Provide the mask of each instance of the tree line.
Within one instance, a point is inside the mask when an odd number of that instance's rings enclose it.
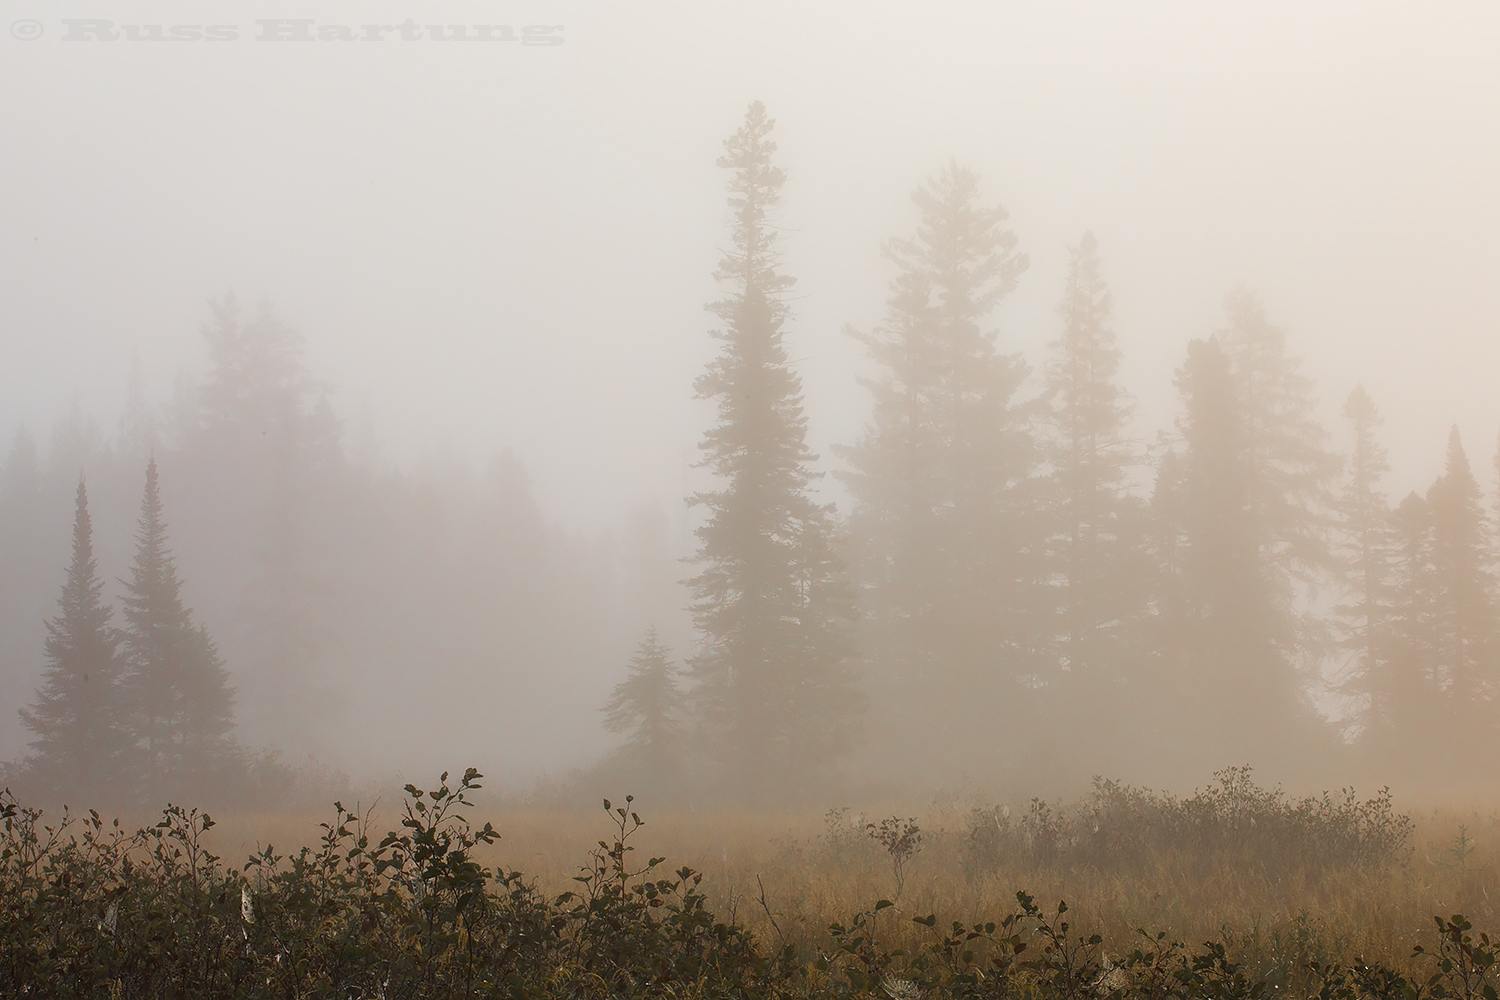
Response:
[[[134,396],[112,442],[76,415],[58,429],[46,464],[24,427],[0,471],[0,647],[15,677],[42,680],[22,716],[34,736],[29,766],[110,760],[137,778],[212,759],[185,748],[228,742],[232,694],[242,730],[271,745],[328,751],[361,732],[396,733],[418,750],[443,735],[445,751],[502,755],[521,773],[556,768],[558,736],[599,704],[633,641],[645,634],[603,713],[624,746],[594,774],[664,788],[722,787],[755,795],[810,793],[836,778],[1036,788],[1106,772],[1159,783],[1193,782],[1212,767],[1249,762],[1268,774],[1424,776],[1439,746],[1455,780],[1477,776],[1467,763],[1495,746],[1500,639],[1495,572],[1495,519],[1454,430],[1442,476],[1424,494],[1389,503],[1377,403],[1356,386],[1344,406],[1352,448],[1336,452],[1286,334],[1249,290],[1229,293],[1221,326],[1190,342],[1175,377],[1180,416],[1152,448],[1132,434],[1133,398],[1121,383],[1103,246],[1086,233],[1071,248],[1054,341],[1036,371],[988,323],[1025,277],[1030,259],[974,172],[951,161],[913,193],[917,227],[884,247],[894,274],[879,324],[852,331],[872,361],[869,419],[857,439],[833,450],[848,509],[821,500],[800,382],[785,343],[792,318],[772,120],[758,103],[725,146],[730,236],[716,273],[725,294],[711,305],[720,351],[692,388],[718,410],[699,447],[712,486],[685,499],[699,518],[688,566],[673,565],[665,511],[641,508],[622,533],[587,537],[558,530],[536,505],[520,463],[507,455],[480,476],[440,464],[400,473],[375,458],[301,363],[302,339],[271,312],[218,301],[204,330],[212,372],[158,409]],[[42,651],[36,594],[56,563],[44,548],[81,466],[117,511],[151,462],[120,633],[108,626],[78,486],[74,558]],[[195,665],[193,695],[149,694],[147,621],[162,621]],[[156,457],[171,474],[175,530],[201,619],[186,613],[162,524]],[[85,699],[63,660],[76,628],[112,664]],[[78,725],[69,750],[46,734],[87,714],[98,690],[118,690],[109,726]],[[676,628],[683,582],[693,631]]]
[[[210,804],[251,796],[273,803],[338,794],[340,765],[373,775],[441,763],[455,755],[494,763],[494,774],[517,781],[554,767],[584,764],[608,744],[591,713],[640,621],[665,619],[678,570],[667,553],[672,524],[663,510],[642,505],[610,534],[584,535],[559,529],[540,511],[521,461],[508,452],[477,469],[434,457],[405,472],[383,461],[360,425],[334,414],[327,389],[304,364],[305,340],[266,303],[246,307],[229,296],[212,302],[202,333],[210,365],[202,378],[179,377],[165,403],[148,402],[140,372],[132,373],[124,413],[114,426],[102,426],[77,409],[40,440],[27,425],[17,430],[0,466],[0,696],[6,708],[0,781],[39,802],[133,803],[135,783],[79,773],[56,741],[38,745],[19,710],[41,719],[51,703],[46,621],[68,615],[57,589],[70,577],[67,541],[76,519],[80,469],[85,476],[99,608],[113,604],[117,615],[100,629],[130,631],[144,469],[154,464],[176,573],[182,604],[211,636],[233,695],[231,728],[221,738],[229,763],[214,775],[172,772],[160,758],[149,769],[136,758],[131,774],[155,774],[148,788]],[[123,689],[116,709],[135,748],[144,729]],[[195,766],[211,759],[188,751]]]
[[[169,550],[156,464],[147,464],[135,554],[123,601],[124,629],[112,625],[113,609],[102,597],[85,481],[78,481],[71,558],[59,603],[60,613],[46,622],[45,667],[34,703],[19,713],[32,737],[28,776],[39,793],[51,798],[75,787],[92,790],[108,789],[126,799],[204,784],[226,776],[238,763],[237,746],[228,738],[233,728],[233,691],[215,643],[182,602],[182,583]]]
[[[842,517],[811,499],[818,462],[808,451],[800,385],[784,350],[788,290],[773,215],[783,180],[764,107],[755,103],[718,164],[729,171],[731,245],[717,274],[729,294],[713,305],[723,350],[696,383],[699,396],[718,402],[718,419],[700,446],[718,487],[690,499],[706,510],[691,586],[700,645],[678,669],[654,635],[646,639],[607,708],[609,726],[628,735],[623,760],[659,769],[706,758],[752,784],[797,785],[857,746],[867,775],[940,781],[1124,773],[1194,781],[1206,765],[1249,761],[1274,773],[1470,780],[1474,763],[1496,747],[1500,667],[1494,526],[1455,427],[1443,474],[1426,493],[1389,505],[1377,404],[1357,385],[1345,405],[1353,449],[1340,457],[1315,415],[1316,396],[1282,330],[1247,289],[1229,293],[1222,327],[1190,343],[1174,381],[1181,404],[1174,432],[1154,455],[1131,435],[1132,398],[1121,383],[1102,248],[1088,232],[1071,248],[1056,337],[1037,373],[985,323],[1029,267],[1004,208],[983,198],[976,173],[951,162],[912,194],[919,218],[914,234],[889,241],[884,253],[895,269],[882,321],[871,331],[850,330],[875,364],[870,417],[857,441],[835,449],[851,504]],[[1149,469],[1149,493],[1132,482],[1138,469]],[[1434,750],[1452,764],[1436,776]]]

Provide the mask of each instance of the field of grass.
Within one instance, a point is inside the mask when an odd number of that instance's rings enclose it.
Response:
[[[1285,828],[1256,833],[1277,818],[1268,800],[1239,802],[1241,829],[1225,829],[1220,840],[1149,842],[1146,817],[1136,812],[1097,832],[1090,801],[1036,815],[1025,805],[1004,807],[958,802],[819,814],[758,811],[641,810],[646,822],[632,841],[641,856],[661,856],[701,871],[711,909],[738,920],[764,941],[793,943],[804,956],[829,947],[828,927],[888,898],[896,905],[880,916],[882,937],[890,946],[917,951],[932,937],[909,917],[936,914],[942,922],[985,923],[1014,910],[1020,889],[1048,906],[1066,900],[1074,926],[1101,934],[1104,954],[1118,957],[1137,947],[1142,929],[1194,945],[1216,938],[1233,943],[1259,976],[1275,978],[1311,961],[1371,960],[1418,972],[1412,947],[1436,945],[1435,915],[1465,914],[1476,928],[1500,930],[1500,811],[1478,804],[1404,811],[1391,802],[1385,853],[1360,855],[1369,844],[1312,845]],[[499,815],[502,840],[484,854],[492,861],[533,873],[549,891],[564,891],[586,853],[608,830],[599,802],[586,811],[524,809]],[[893,856],[868,827],[892,818],[915,823],[921,835],[898,888]],[[1127,844],[1099,844],[1099,833]]]
[[[68,829],[9,804],[0,890],[0,994],[30,988],[61,996],[921,996],[1475,996],[1493,996],[1495,953],[1483,931],[1499,927],[1489,889],[1500,891],[1500,814],[1477,805],[1404,811],[1385,796],[1332,795],[1295,800],[1255,785],[1248,771],[1230,769],[1193,797],[1178,798],[1108,783],[1072,804],[940,802],[862,812],[668,808],[636,802],[563,809],[462,801],[483,794],[451,780],[436,794],[386,798],[365,818],[356,813],[227,815],[211,826],[183,811],[132,835],[86,819]]]

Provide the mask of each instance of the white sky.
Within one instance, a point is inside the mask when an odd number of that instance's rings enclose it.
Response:
[[[248,304],[265,295],[309,337],[311,368],[336,386],[335,408],[352,419],[367,411],[388,454],[405,463],[435,445],[476,461],[512,445],[529,465],[541,502],[560,523],[596,527],[642,498],[676,505],[709,408],[691,401],[691,381],[714,350],[704,309],[724,235],[723,178],[713,163],[753,98],[768,103],[786,169],[787,270],[799,279],[792,352],[802,363],[815,446],[853,440],[866,414],[858,347],[838,331],[878,320],[890,274],[878,246],[916,225],[908,191],[951,156],[981,172],[987,197],[1005,203],[1033,267],[995,318],[1002,346],[1038,364],[1052,335],[1067,246],[1091,227],[1102,243],[1129,387],[1139,396],[1142,436],[1169,426],[1177,406],[1170,380],[1188,341],[1220,326],[1222,295],[1240,281],[1258,291],[1317,381],[1331,430],[1346,392],[1361,379],[1385,412],[1395,491],[1425,487],[1439,471],[1448,424],[1457,421],[1484,482],[1500,425],[1500,8],[1492,4],[1346,3],[626,3],[621,0],[196,0],[4,0],[3,21],[41,20],[42,38],[0,40],[0,434],[25,419],[43,431],[75,401],[107,423],[119,415],[130,358],[139,355],[152,398],[166,398],[174,373],[205,366],[197,331],[208,298],[234,289]],[[323,24],[398,23],[411,16],[420,24],[561,24],[565,44],[256,41],[258,18],[312,18]],[[233,42],[64,42],[64,17],[132,24],[234,24]]]

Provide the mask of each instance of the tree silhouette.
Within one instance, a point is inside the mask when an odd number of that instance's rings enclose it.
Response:
[[[81,476],[76,491],[76,511],[72,540],[72,557],[59,603],[62,613],[46,622],[45,672],[33,706],[19,710],[23,723],[34,735],[30,770],[46,793],[54,795],[75,791],[98,795],[114,791],[128,764],[130,737],[121,713],[119,636],[110,624],[112,609],[101,600],[102,588],[92,547],[92,529],[85,484]]]
[[[1370,691],[1369,741],[1361,748],[1372,763],[1388,768],[1405,764],[1404,771],[1425,770],[1423,758],[1412,754],[1412,749],[1446,737],[1451,724],[1437,660],[1436,605],[1434,570],[1434,526],[1431,508],[1423,497],[1412,491],[1391,514],[1390,612],[1384,628],[1376,634],[1374,669],[1365,682]]]
[[[1128,493],[1127,470],[1139,461],[1127,432],[1132,400],[1116,381],[1121,354],[1108,324],[1112,298],[1102,275],[1098,243],[1090,232],[1069,253],[1069,269],[1059,313],[1063,324],[1044,369],[1046,391],[1042,441],[1048,472],[1038,485],[1034,501],[1046,540],[1047,576],[1054,597],[1052,710],[1088,727],[1096,738],[1076,748],[1085,757],[1073,769],[1087,775],[1099,772],[1096,746],[1107,744],[1116,761],[1149,715],[1149,694],[1142,683],[1139,632],[1150,591],[1139,583],[1148,576],[1146,504]]]
[[[880,722],[895,767],[909,756],[901,734],[918,734],[923,741],[945,732],[952,748],[985,739],[1027,716],[1022,683],[1038,671],[1039,608],[1034,523],[1013,489],[1033,468],[1035,455],[1028,429],[1011,402],[1027,373],[1020,356],[1000,354],[982,323],[1029,265],[1001,207],[981,203],[978,176],[952,162],[912,195],[921,215],[915,236],[888,243],[885,253],[898,267],[882,323],[870,334],[855,334],[882,371],[866,383],[875,402],[870,422],[855,445],[841,450],[851,469],[842,475],[855,501],[850,521],[862,580],[863,645],[879,699],[891,714]]]
[[[1444,472],[1425,495],[1432,523],[1433,661],[1449,700],[1452,734],[1466,750],[1487,749],[1494,732],[1493,710],[1498,678],[1495,668],[1496,644],[1496,616],[1494,582],[1486,568],[1492,560],[1481,492],[1474,478],[1456,426],[1450,431]]]
[[[1163,589],[1174,596],[1175,617],[1160,624],[1173,639],[1159,647],[1176,655],[1167,688],[1174,706],[1169,715],[1178,735],[1218,758],[1262,761],[1281,766],[1313,751],[1332,749],[1306,693],[1297,658],[1298,631],[1281,567],[1276,564],[1275,525],[1267,524],[1269,486],[1260,474],[1269,454],[1257,452],[1245,394],[1238,391],[1237,374],[1217,338],[1190,342],[1186,362],[1176,378],[1185,411],[1179,423],[1184,449],[1180,470],[1175,473],[1174,498],[1158,497],[1157,509],[1174,511],[1180,540],[1172,565],[1179,579]]]
[[[1107,623],[1129,619],[1130,593],[1140,591],[1120,580],[1140,529],[1138,508],[1126,495],[1126,469],[1138,460],[1125,430],[1132,410],[1128,394],[1116,384],[1120,352],[1108,324],[1111,296],[1100,272],[1099,244],[1089,232],[1070,252],[1070,269],[1061,306],[1063,331],[1052,347],[1052,357],[1045,370],[1049,402],[1048,422],[1054,430],[1048,451],[1052,472],[1045,500],[1056,531],[1057,567],[1066,588],[1062,599],[1064,654],[1071,668],[1086,673],[1105,656],[1092,650]]]
[[[629,765],[640,770],[646,779],[659,781],[678,769],[684,744],[684,700],[678,687],[676,665],[669,659],[670,651],[660,643],[657,631],[653,626],[639,645],[630,663],[628,677],[616,686],[610,699],[602,709],[606,714],[606,729],[627,735],[624,753]]]
[[[1345,402],[1344,413],[1354,436],[1346,480],[1335,506],[1339,524],[1342,588],[1348,599],[1333,608],[1334,617],[1341,627],[1340,645],[1344,653],[1337,690],[1356,701],[1354,724],[1363,730],[1361,738],[1380,743],[1391,736],[1396,707],[1381,650],[1391,611],[1392,513],[1379,483],[1389,468],[1386,451],[1375,436],[1382,421],[1374,402],[1361,384],[1356,386]]]
[[[192,611],[184,606],[175,561],[169,550],[155,458],[148,463],[131,575],[122,607],[126,621],[125,646],[128,665],[126,685],[136,725],[142,772],[148,787],[200,777],[224,764],[233,747],[227,738],[233,727],[233,692],[216,648],[205,629],[192,623]]]
[[[814,456],[807,445],[800,380],[790,366],[783,338],[788,309],[783,298],[795,279],[779,273],[778,237],[768,215],[778,204],[784,173],[772,163],[771,121],[759,101],[750,106],[743,127],[727,141],[718,165],[730,171],[731,244],[715,276],[730,288],[728,296],[709,306],[724,324],[713,335],[724,347],[694,384],[699,398],[716,400],[719,420],[702,441],[703,463],[720,480],[720,488],[692,496],[691,502],[706,509],[707,521],[697,530],[699,574],[690,581],[695,622],[705,649],[689,661],[699,706],[720,758],[769,787],[771,782],[802,775],[847,747],[855,698],[848,662],[851,649],[846,624],[853,611],[835,550],[831,510],[811,498]]]

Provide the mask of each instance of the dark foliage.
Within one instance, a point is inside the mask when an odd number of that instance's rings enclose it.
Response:
[[[500,837],[489,823],[477,828],[466,817],[481,774],[470,768],[451,786],[446,772],[432,791],[409,785],[402,827],[375,839],[365,817],[338,804],[317,845],[284,857],[267,845],[237,870],[204,848],[213,820],[199,810],[169,805],[156,825],[129,833],[93,813],[46,824],[41,813],[0,796],[0,994],[66,997],[696,997],[809,996],[1109,998],[1250,998],[1288,989],[1328,999],[1495,997],[1496,945],[1460,915],[1437,919],[1436,944],[1415,947],[1409,969],[1327,960],[1303,942],[1295,966],[1266,978],[1253,971],[1228,937],[1191,949],[1164,933],[1142,934],[1133,949],[1108,958],[1100,935],[1076,926],[1065,901],[1050,909],[1018,891],[1015,908],[993,920],[940,924],[936,914],[901,916],[887,899],[834,925],[805,955],[793,945],[766,948],[735,920],[720,920],[707,907],[699,873],[685,867],[664,875],[662,857],[633,862],[632,835],[644,824],[628,795],[623,806],[603,803],[613,827],[576,876],[577,889],[548,898],[521,872],[489,869],[475,852]],[[1125,862],[1154,838],[1198,838],[1218,849],[1314,847],[1328,863],[1378,864],[1399,855],[1405,839],[1404,817],[1391,817],[1388,798],[1289,801],[1253,786],[1246,771],[1230,770],[1217,787],[1180,801],[1102,782],[1089,804],[1068,821],[1075,831],[1093,815],[1097,835],[1070,848]],[[920,831],[893,819],[866,832],[893,855],[916,849]],[[926,929],[926,944],[895,948],[896,920]],[[1034,839],[1048,826],[1040,809],[1019,824]]]

